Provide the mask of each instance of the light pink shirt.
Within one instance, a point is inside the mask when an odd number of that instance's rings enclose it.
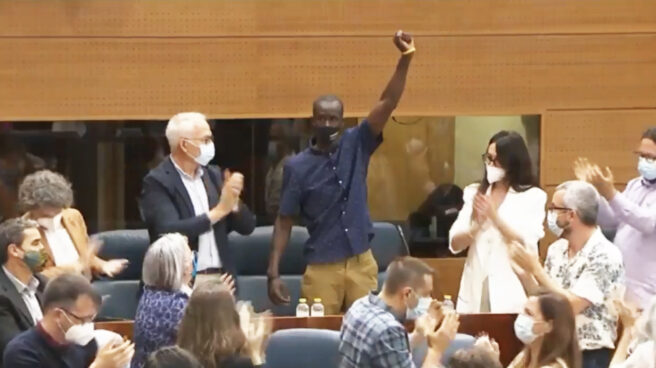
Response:
[[[646,308],[652,296],[656,295],[656,183],[650,183],[639,177],[630,181],[624,191],[618,194],[609,202],[600,197],[600,209],[598,219],[599,225],[605,229],[618,229],[613,242],[622,251],[626,274],[626,298],[642,307]]]

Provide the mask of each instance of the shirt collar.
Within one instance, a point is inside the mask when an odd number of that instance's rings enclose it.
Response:
[[[386,312],[390,313],[394,316],[396,320],[403,324],[404,323],[404,319],[398,316],[391,307],[386,304],[380,297],[377,293],[373,292],[369,292],[368,299],[371,304],[385,311]]]
[[[600,240],[606,239],[598,226],[586,242],[579,252],[578,252],[573,256],[575,257],[579,255],[587,255],[592,249],[596,244],[600,243]],[[567,256],[568,252],[568,248],[566,248],[565,253]]]
[[[342,139],[339,139],[335,142],[334,143],[331,148],[328,152],[320,150],[316,148],[316,139],[317,138],[313,137],[309,139],[308,147],[309,151],[314,154],[321,155],[327,155],[336,152],[338,148],[340,140]]]
[[[180,175],[187,178],[187,179],[194,180],[200,178],[203,174],[204,172],[201,166],[199,165],[197,169],[194,177],[191,176],[181,169],[173,158],[174,157],[170,156],[170,159],[173,165],[177,171]]]
[[[641,181],[642,184],[647,187],[651,187],[656,186],[656,179],[652,180],[647,180],[647,179],[643,177]]]
[[[37,290],[40,283],[38,279],[33,276],[31,278],[27,285],[24,284],[18,279],[4,266],[1,267],[13,285],[15,286],[19,293],[23,293],[23,292],[27,291],[31,293],[36,293]]]
[[[43,327],[41,323],[42,322],[38,322],[36,326],[36,330],[38,334],[42,336],[47,344],[52,347],[56,349],[65,349],[71,345],[67,343],[60,343],[55,340]]]

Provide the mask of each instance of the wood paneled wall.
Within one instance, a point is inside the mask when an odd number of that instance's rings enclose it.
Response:
[[[0,0],[0,120],[165,118],[181,110],[200,110],[212,117],[292,117],[309,115],[312,98],[328,91],[343,96],[348,116],[364,116],[376,99],[394,67],[398,53],[391,42],[391,36],[398,27],[416,33],[418,50],[399,115],[517,114],[540,113],[548,109],[644,108],[656,106],[656,2],[649,0],[601,0],[593,2],[558,0],[444,0],[424,2],[361,0],[310,1],[300,0],[207,0],[154,2],[139,0],[58,0],[19,2]]]

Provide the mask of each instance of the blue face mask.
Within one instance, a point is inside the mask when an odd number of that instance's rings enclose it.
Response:
[[[533,331],[533,327],[534,323],[533,319],[527,315],[523,314],[519,314],[516,319],[514,325],[514,329],[516,337],[523,343],[527,345],[531,344],[537,337]]]
[[[411,309],[409,307],[406,312],[406,318],[410,320],[414,320],[423,315],[427,313],[429,308],[432,301],[432,297],[420,297],[416,307]]]
[[[638,164],[638,170],[644,179],[650,181],[656,180],[656,160],[649,160],[640,156]]]

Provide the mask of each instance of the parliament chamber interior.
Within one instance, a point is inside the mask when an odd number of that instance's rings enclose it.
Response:
[[[480,182],[495,188],[489,169],[504,155],[500,142],[490,155],[491,136],[503,131],[521,138],[525,161],[507,161],[524,167],[543,197],[534,250],[546,269],[550,245],[563,238],[548,230],[547,212],[577,210],[553,205],[562,183],[582,178],[576,169],[581,156],[602,168],[596,180],[588,180],[603,202],[602,178],[619,193],[628,193],[633,179],[643,174],[644,186],[655,185],[636,165],[655,166],[656,142],[646,134],[656,127],[656,2],[648,0],[420,0],[165,0],[50,0],[46,1],[0,1],[0,221],[36,219],[44,240],[55,240],[26,203],[40,192],[24,194],[27,178],[45,170],[60,174],[73,196],[67,205],[49,207],[75,208],[83,217],[85,244],[100,244],[94,257],[104,260],[127,259],[118,272],[82,272],[102,299],[93,320],[96,330],[108,330],[136,343],[136,360],[147,332],[136,332],[148,286],[147,270],[158,219],[171,219],[148,201],[147,177],[170,161],[183,178],[176,190],[190,190],[192,181],[172,158],[176,150],[213,144],[209,162],[189,160],[204,175],[213,173],[205,165],[217,165],[221,185],[204,199],[206,212],[219,202],[237,173],[244,176],[229,220],[206,219],[205,231],[165,230],[157,234],[181,232],[193,252],[194,285],[183,320],[168,343],[193,352],[204,367],[238,367],[225,361],[207,363],[186,335],[195,294],[204,297],[197,277],[215,269],[234,278],[235,316],[269,321],[268,342],[261,343],[262,357],[245,366],[284,367],[477,367],[475,354],[458,354],[478,347],[481,334],[496,342],[497,365],[507,367],[539,367],[515,357],[533,353],[530,343],[517,334],[518,315],[525,315],[524,301],[535,299],[524,284],[521,307],[495,309],[495,294],[512,299],[510,287],[494,285],[504,270],[488,263],[483,288],[490,298],[469,310],[458,304],[471,292],[461,286],[483,249],[494,250],[475,243],[463,252],[453,251],[456,227],[478,221],[485,191],[466,197]],[[319,295],[307,295],[311,266],[318,278],[337,278],[338,274],[319,274],[323,249],[345,238],[350,244],[368,231],[364,246],[375,261],[373,298],[384,294],[398,279],[386,280],[401,258],[419,259],[432,270],[429,299],[454,301],[459,320],[449,346],[439,354],[438,364],[428,365],[438,338],[426,333],[423,351],[412,350],[409,360],[376,365],[373,353],[348,340],[351,315],[347,296],[338,313],[332,313],[326,296],[319,316],[299,315],[298,302],[304,297],[311,307]],[[331,143],[340,161],[327,154],[340,186],[322,182],[318,148],[321,144],[315,116],[323,100],[318,96],[338,96],[342,112],[339,143]],[[543,367],[626,367],[612,355],[622,355],[625,330],[618,306],[614,312],[611,346],[603,345],[609,361],[594,365],[586,354],[600,348],[583,338],[577,304],[572,301],[583,359]],[[182,112],[202,112],[210,133],[200,146],[170,138],[171,126]],[[625,213],[626,226],[639,228],[646,243],[656,235],[656,189],[649,189],[642,207],[646,226],[630,224],[638,217]],[[599,305],[535,274],[534,278],[546,291],[585,301],[590,309],[612,303],[609,290]],[[622,250],[627,279],[637,278],[620,242],[628,229],[620,227],[598,229]],[[250,231],[236,231],[230,226],[242,205],[254,218]],[[328,200],[327,188],[340,189],[341,215],[333,219]],[[220,263],[204,262],[204,234],[210,234]],[[286,285],[289,302],[277,303],[271,295],[272,280]],[[400,323],[411,346],[420,324],[404,317]],[[9,264],[16,246],[0,234],[1,259]],[[368,125],[376,133],[377,122],[385,129],[371,152],[367,151]],[[290,229],[274,269],[272,254],[288,220]],[[501,262],[516,265],[509,235],[498,225],[510,255]],[[352,163],[346,158],[351,135],[360,134]],[[13,363],[3,331],[4,367],[23,367]],[[307,173],[297,178],[288,173],[306,157]],[[415,289],[398,297],[401,304],[422,299]],[[163,367],[144,355],[133,367]],[[650,291],[656,295],[656,279],[634,281]],[[348,274],[352,259],[363,262],[354,250],[338,275]],[[656,264],[656,251],[645,255],[644,269]],[[53,245],[48,250],[56,269],[62,262]],[[296,180],[309,189],[296,197],[292,193]],[[395,82],[400,69],[408,73],[397,92]],[[297,199],[300,211],[288,217],[291,199]],[[191,215],[199,216],[196,199],[190,200]],[[636,307],[646,321],[650,307]],[[517,205],[507,214],[524,218]],[[7,314],[0,294],[0,321]],[[512,185],[506,198],[523,192]],[[655,367],[656,349],[650,363],[634,367]],[[243,350],[252,341],[247,330]],[[120,367],[95,363],[84,367]],[[363,211],[362,221],[350,212]],[[339,227],[348,221],[346,236]]]

